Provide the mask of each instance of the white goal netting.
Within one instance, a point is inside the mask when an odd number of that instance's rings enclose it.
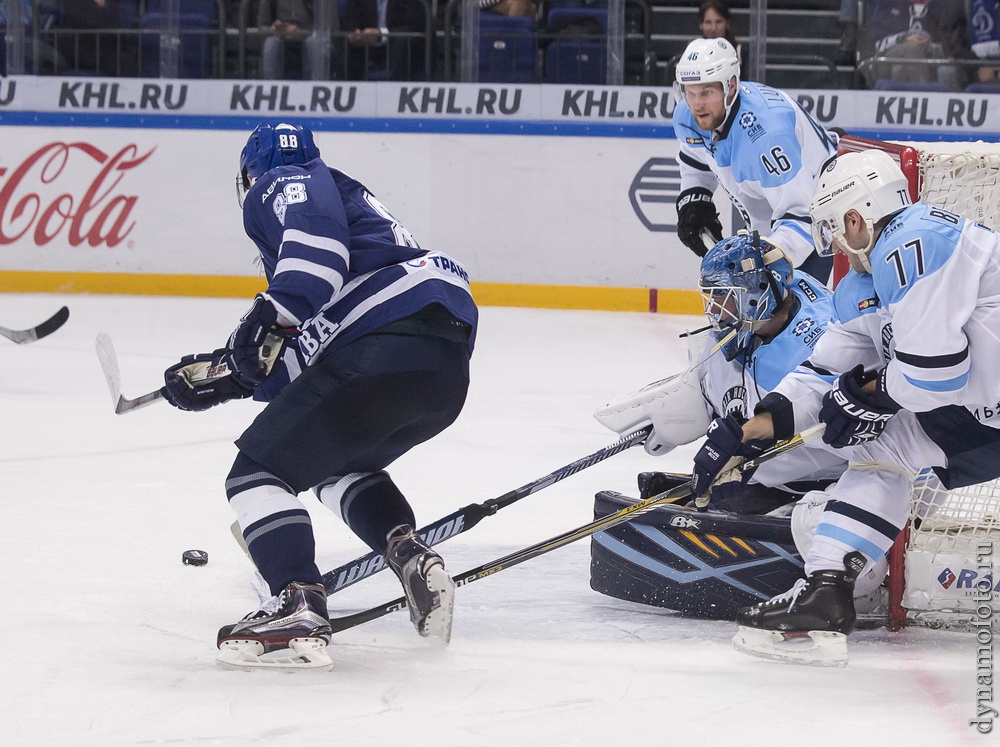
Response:
[[[996,591],[1000,570],[1000,480],[948,491],[929,471],[916,479],[912,503],[910,536],[905,549],[905,582],[902,593],[902,605],[910,622],[938,627],[966,627],[977,623],[985,601],[996,613],[991,616],[992,627],[1000,629],[1000,591]],[[919,199],[972,219],[994,229],[1000,229],[1000,144],[992,143],[898,143],[914,148],[918,155],[916,163]]]

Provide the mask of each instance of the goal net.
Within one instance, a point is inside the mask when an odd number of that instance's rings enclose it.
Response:
[[[1000,630],[1000,504],[1000,480],[948,491],[928,469],[915,478],[909,527],[899,537],[890,556],[889,597],[889,628],[897,629],[905,624],[973,629],[986,623]],[[941,207],[1000,230],[1000,144],[986,143],[922,142],[890,143],[847,136],[841,140],[840,153],[874,148],[885,151],[898,160],[910,184],[911,198]],[[847,271],[843,264],[835,272],[835,280]]]

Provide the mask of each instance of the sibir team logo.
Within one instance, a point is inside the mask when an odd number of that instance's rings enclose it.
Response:
[[[752,127],[756,122],[756,115],[752,112],[746,112],[740,117],[739,122],[744,129],[748,129]]]
[[[805,318],[795,324],[792,331],[795,336],[801,336],[807,333],[815,324],[814,320],[810,318]]]
[[[748,398],[746,386],[738,385],[730,388],[725,392],[722,398],[722,403],[723,409],[726,414],[733,414],[745,418],[748,416]]]
[[[950,570],[952,569],[946,567],[937,578],[940,585],[945,589],[949,589],[958,577]]]
[[[629,200],[637,217],[648,230],[654,232],[676,232],[676,224],[677,218],[675,205],[677,196],[680,192],[680,172],[677,160],[673,158],[654,157],[646,161],[635,175],[629,188]]]

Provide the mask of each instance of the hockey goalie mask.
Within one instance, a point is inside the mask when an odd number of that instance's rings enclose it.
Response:
[[[696,39],[689,44],[682,54],[675,70],[674,92],[676,101],[684,100],[684,85],[692,84],[721,83],[725,108],[724,122],[728,116],[736,98],[728,99],[730,82],[734,77],[738,88],[740,79],[740,62],[736,51],[732,45],[722,37],[712,39]]]
[[[312,132],[308,128],[284,123],[273,127],[267,124],[261,124],[254,130],[241,153],[239,171],[237,182],[237,196],[241,209],[247,193],[255,180],[271,169],[284,165],[303,164],[320,157],[320,152],[315,144]]]
[[[723,240],[710,249],[701,262],[700,288],[704,305],[704,312],[712,327],[713,333],[727,360],[733,360],[751,346],[753,336],[763,323],[770,320],[787,295],[793,272],[791,264],[780,248],[761,238],[757,232],[740,231],[737,235]]]
[[[892,214],[911,204],[908,181],[891,156],[877,149],[845,154],[837,157],[820,175],[810,207],[814,245],[820,256],[830,256],[836,252],[835,243],[842,251],[855,255],[867,272],[872,271],[868,256],[875,242],[874,224],[884,217]],[[869,234],[869,245],[858,250],[849,246],[845,238],[845,214],[852,209],[859,213],[866,224]]]

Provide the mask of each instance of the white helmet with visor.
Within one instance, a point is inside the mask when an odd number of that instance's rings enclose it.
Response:
[[[834,243],[838,241],[842,249],[855,255],[869,273],[871,268],[868,256],[875,239],[873,225],[882,218],[892,214],[911,204],[908,181],[892,157],[878,149],[843,154],[832,161],[819,177],[810,207],[814,245],[818,254],[828,256],[834,253]],[[865,222],[870,236],[869,245],[859,250],[849,247],[844,237],[844,215],[852,209],[857,211]]]

